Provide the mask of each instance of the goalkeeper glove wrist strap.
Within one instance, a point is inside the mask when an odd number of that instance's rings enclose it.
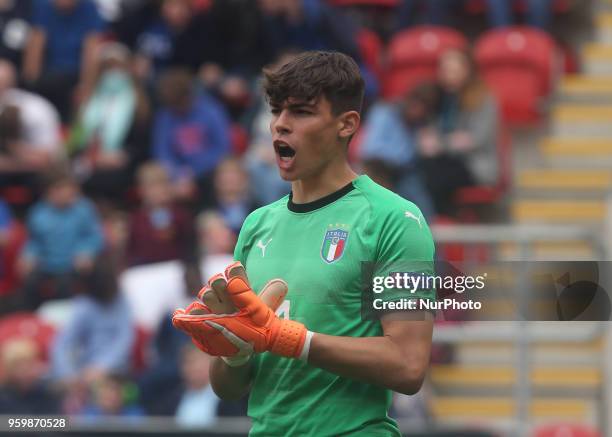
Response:
[[[305,362],[308,362],[308,357],[312,338],[314,334],[312,331],[307,331],[305,340],[304,345],[298,359]]]

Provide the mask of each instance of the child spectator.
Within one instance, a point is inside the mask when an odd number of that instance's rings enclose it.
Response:
[[[196,95],[193,88],[192,75],[185,69],[168,69],[161,77],[158,84],[159,98],[163,106],[157,112],[154,129],[153,152],[154,158],[162,163],[170,172],[173,182],[175,192],[180,199],[193,199],[198,190],[202,204],[211,204],[213,170],[230,151],[229,123],[224,109],[214,100],[203,95]]]
[[[216,169],[214,178],[215,200],[217,209],[229,227],[233,231],[238,234],[244,220],[249,213],[255,209],[255,205],[252,201],[249,195],[249,180],[248,175],[241,162],[236,158],[230,157],[222,161]]]
[[[103,237],[97,214],[92,204],[80,194],[78,185],[70,173],[62,169],[54,169],[47,174],[44,199],[33,206],[27,221],[27,228],[29,236],[18,263],[18,269],[24,278],[23,295],[29,308],[36,308],[45,300],[55,297],[69,297],[72,293],[73,281],[76,275],[90,271],[96,258],[103,246]],[[52,281],[55,286],[51,292],[46,285]]]
[[[42,0],[34,3],[33,12],[32,29],[25,49],[23,73],[25,81],[54,103],[61,115],[63,121],[68,121],[71,110],[71,101],[75,85],[87,86],[92,80],[96,49],[105,25],[92,0]]]
[[[219,213],[213,210],[209,210],[200,214],[197,219],[198,239],[201,256],[201,267],[202,277],[209,278],[217,272],[223,270],[226,265],[233,262],[233,249],[236,242],[237,234],[232,231]]]
[[[215,421],[217,414],[217,409],[220,401],[212,389],[210,383],[209,368],[211,357],[195,348],[192,344],[187,344],[181,352],[181,363],[180,367],[183,384],[176,409],[175,417],[178,424],[187,427],[211,425]]]
[[[134,334],[133,318],[128,305],[118,290],[116,274],[111,264],[107,259],[100,257],[91,273],[82,277],[86,292],[74,298],[71,318],[63,329],[57,334],[51,350],[52,375],[66,391],[66,405],[72,403],[71,410],[80,410],[73,403],[77,397],[81,403],[83,392],[95,382],[110,374],[129,370]]]
[[[175,203],[170,179],[167,171],[162,165],[150,161],[139,168],[137,177],[139,190],[142,200],[142,206],[131,214],[127,246],[127,265],[132,266],[174,260],[189,262],[195,261],[196,255],[196,247],[194,223],[190,213]]]
[[[78,154],[75,169],[84,183],[84,191],[91,197],[117,201],[125,193],[125,187],[130,185],[136,166],[146,158],[147,150],[150,108],[145,94],[132,78],[130,71],[130,53],[126,47],[118,43],[106,43],[101,49],[98,57],[97,76],[92,94],[88,96],[79,110],[79,117],[72,129],[68,147]]]
[[[44,382],[43,378],[45,367],[41,357],[39,348],[32,339],[24,338],[17,338],[4,342],[0,348],[0,373],[2,377],[0,384],[0,413],[5,414],[33,415],[54,414],[58,413],[57,398]]]
[[[82,414],[91,419],[102,419],[106,416],[122,417],[135,419],[145,415],[144,410],[134,401],[137,394],[136,387],[128,379],[119,374],[109,374],[103,376],[92,385],[93,402],[86,406]]]

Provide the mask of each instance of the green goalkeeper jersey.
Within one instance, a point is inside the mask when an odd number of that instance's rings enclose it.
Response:
[[[415,205],[375,183],[368,176],[360,176],[342,189],[314,202],[297,205],[287,196],[250,214],[242,227],[235,250],[235,258],[244,264],[253,290],[260,290],[269,279],[280,277],[288,283],[289,291],[277,314],[303,323],[310,331],[337,336],[364,337],[383,335],[379,319],[362,317],[362,261],[379,262],[375,275],[388,275],[392,261],[417,260],[433,264],[434,247],[430,231],[420,211]],[[253,421],[251,436],[384,436],[401,435],[394,420],[387,416],[393,394],[387,389],[336,375],[298,360],[262,353],[253,358],[254,371],[248,411]],[[435,291],[420,291],[421,298],[434,299]],[[386,293],[382,298],[398,299]]]

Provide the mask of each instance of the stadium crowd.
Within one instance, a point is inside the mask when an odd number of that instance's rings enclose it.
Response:
[[[470,50],[462,48],[450,49],[439,58],[436,74],[392,99],[383,99],[384,79],[359,42],[366,31],[384,45],[394,34],[417,23],[453,24],[449,19],[459,2],[441,0],[422,2],[406,0],[378,8],[340,6],[324,0],[100,0],[1,0],[0,5],[0,193],[0,414],[35,414],[62,413],[82,415],[93,420],[110,414],[128,416],[134,420],[147,415],[173,415],[181,425],[208,425],[219,415],[245,415],[245,402],[219,402],[208,383],[208,357],[191,345],[186,336],[171,327],[170,311],[192,299],[204,280],[232,260],[233,248],[244,218],[253,210],[287,194],[291,186],[279,178],[268,126],[271,116],[259,86],[262,67],[273,68],[303,49],[339,50],[356,58],[367,82],[362,131],[351,144],[350,157],[356,168],[417,204],[428,218],[457,216],[456,191],[463,187],[496,184],[499,178],[498,145],[498,103],[480,77]],[[52,325],[53,333],[44,344],[29,335],[8,335],[7,325],[25,321]],[[550,26],[550,1],[528,1],[526,21],[543,29]],[[486,1],[491,26],[505,26],[513,20],[508,0]],[[400,399],[395,415],[413,414],[417,410]]]

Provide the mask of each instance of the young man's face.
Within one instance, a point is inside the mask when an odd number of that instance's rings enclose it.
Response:
[[[271,109],[273,117],[270,125],[276,157],[276,161],[282,178],[288,181],[293,181],[313,177],[320,173],[341,153],[345,153],[345,145],[339,134],[343,124],[341,119],[342,115],[336,117],[332,114],[330,102],[324,97],[308,102],[290,98],[281,104],[271,105]]]

